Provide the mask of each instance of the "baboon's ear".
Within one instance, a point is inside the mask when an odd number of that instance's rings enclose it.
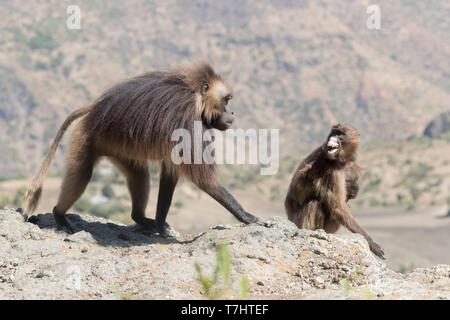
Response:
[[[201,88],[201,94],[203,95],[207,93],[210,87],[211,86],[207,83],[204,83]]]
[[[212,119],[212,115],[211,108],[209,108],[207,104],[204,103],[203,95],[198,93],[196,93],[195,110],[197,116],[201,117],[203,121],[205,121],[208,125],[211,123]]]

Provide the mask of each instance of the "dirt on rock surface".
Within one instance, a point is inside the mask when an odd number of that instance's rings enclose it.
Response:
[[[52,216],[48,214],[37,215],[32,223],[24,222],[20,214],[12,210],[0,210],[0,299],[203,299],[202,289],[197,279],[195,263],[199,264],[206,274],[211,274],[216,262],[216,244],[228,243],[232,259],[231,282],[237,287],[238,280],[245,274],[249,280],[249,299],[450,299],[450,265],[441,265],[425,269],[417,269],[407,275],[396,273],[388,269],[383,261],[374,256],[370,251],[365,240],[359,235],[330,235],[321,230],[316,231],[300,230],[285,218],[275,217],[267,221],[268,226],[235,224],[231,225],[218,225],[199,235],[181,235],[173,231],[174,238],[162,238],[157,234],[148,233],[134,226],[126,226],[104,219],[87,215],[70,214],[69,218],[79,231],[71,236],[55,229]]]

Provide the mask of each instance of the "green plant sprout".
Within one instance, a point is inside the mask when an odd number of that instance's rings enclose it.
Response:
[[[195,262],[195,267],[197,274],[197,280],[202,287],[202,293],[204,297],[210,300],[225,299],[233,294],[231,287],[231,272],[232,262],[231,257],[227,243],[223,243],[216,246],[216,265],[211,276],[208,276],[203,273],[199,264]],[[239,295],[240,299],[248,299],[249,287],[248,277],[244,276],[240,279],[239,286]]]

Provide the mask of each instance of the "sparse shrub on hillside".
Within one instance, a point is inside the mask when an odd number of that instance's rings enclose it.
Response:
[[[34,69],[42,71],[44,70],[48,70],[48,67],[46,63],[40,60],[35,62],[33,68],[34,66]]]
[[[28,47],[32,50],[37,50],[41,49],[50,51],[58,47],[58,45],[51,32],[46,32],[39,30],[38,30],[33,37],[29,39],[27,43]]]
[[[405,196],[401,193],[397,193],[397,203],[401,204],[405,200]]]
[[[406,210],[411,211],[413,211],[416,207],[416,206],[415,202],[411,201],[410,201],[406,203]]]
[[[397,161],[395,157],[391,154],[389,156],[388,154],[387,160],[387,164],[391,166],[395,166],[397,165]]]
[[[184,206],[183,202],[179,200],[175,201],[174,204],[175,208],[180,209]]]
[[[413,201],[417,201],[419,197],[420,197],[423,192],[424,191],[414,186],[410,188],[409,191]]]
[[[62,68],[62,72],[64,76],[64,77],[68,78],[70,74],[71,70],[71,66],[65,66]]]
[[[50,65],[53,70],[57,69],[62,63],[64,59],[64,54],[62,52],[58,52],[55,56],[52,56],[50,61]]]
[[[413,179],[414,179],[417,181],[419,181],[423,179],[427,176],[429,172],[433,170],[433,167],[427,163],[419,162],[416,166],[411,169],[408,175]]]
[[[445,179],[441,176],[437,176],[432,179],[432,180],[427,183],[427,189],[431,189],[440,187],[442,184],[444,180]]]
[[[86,59],[86,55],[84,54],[78,54],[75,59],[74,63],[79,67],[80,67],[85,63]]]
[[[101,190],[101,194],[105,197],[109,199],[114,198],[115,194],[113,189],[110,183],[108,183],[104,185]]]

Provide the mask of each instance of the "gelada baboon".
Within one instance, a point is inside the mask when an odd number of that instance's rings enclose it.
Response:
[[[371,250],[382,259],[384,255],[383,249],[377,244],[370,237],[356,222],[348,208],[347,201],[356,197],[358,190],[358,180],[361,174],[361,169],[356,161],[356,152],[359,145],[359,133],[349,125],[338,124],[333,126],[324,144],[312,152],[307,158],[302,161],[293,176],[285,201],[285,208],[289,219],[300,228],[311,229],[323,229],[327,232],[335,233],[342,224],[352,232],[361,234],[367,240]]]
[[[23,211],[26,217],[36,209],[41,193],[43,181],[59,143],[65,131],[74,120],[81,118],[72,132],[71,141],[68,153],[66,170],[57,204],[52,210],[58,227],[70,232],[75,232],[64,214],[82,194],[91,178],[94,166],[101,157],[108,157],[125,175],[132,202],[132,219],[142,227],[157,231],[163,236],[167,235],[167,226],[165,222],[179,176],[186,177],[226,208],[241,222],[262,224],[256,217],[246,212],[236,200],[216,180],[216,164],[195,164],[183,163],[176,166],[171,160],[171,150],[177,142],[170,139],[174,130],[182,128],[194,135],[194,121],[200,121],[204,131],[210,128],[224,130],[230,127],[234,120],[234,116],[227,105],[232,96],[231,91],[222,78],[207,63],[171,71],[151,72],[119,84],[105,92],[100,98],[90,105],[77,110],[70,114],[60,128],[40,169],[25,196],[23,203]],[[146,218],[145,213],[150,188],[148,162],[152,160],[161,161],[160,186],[155,220]]]

